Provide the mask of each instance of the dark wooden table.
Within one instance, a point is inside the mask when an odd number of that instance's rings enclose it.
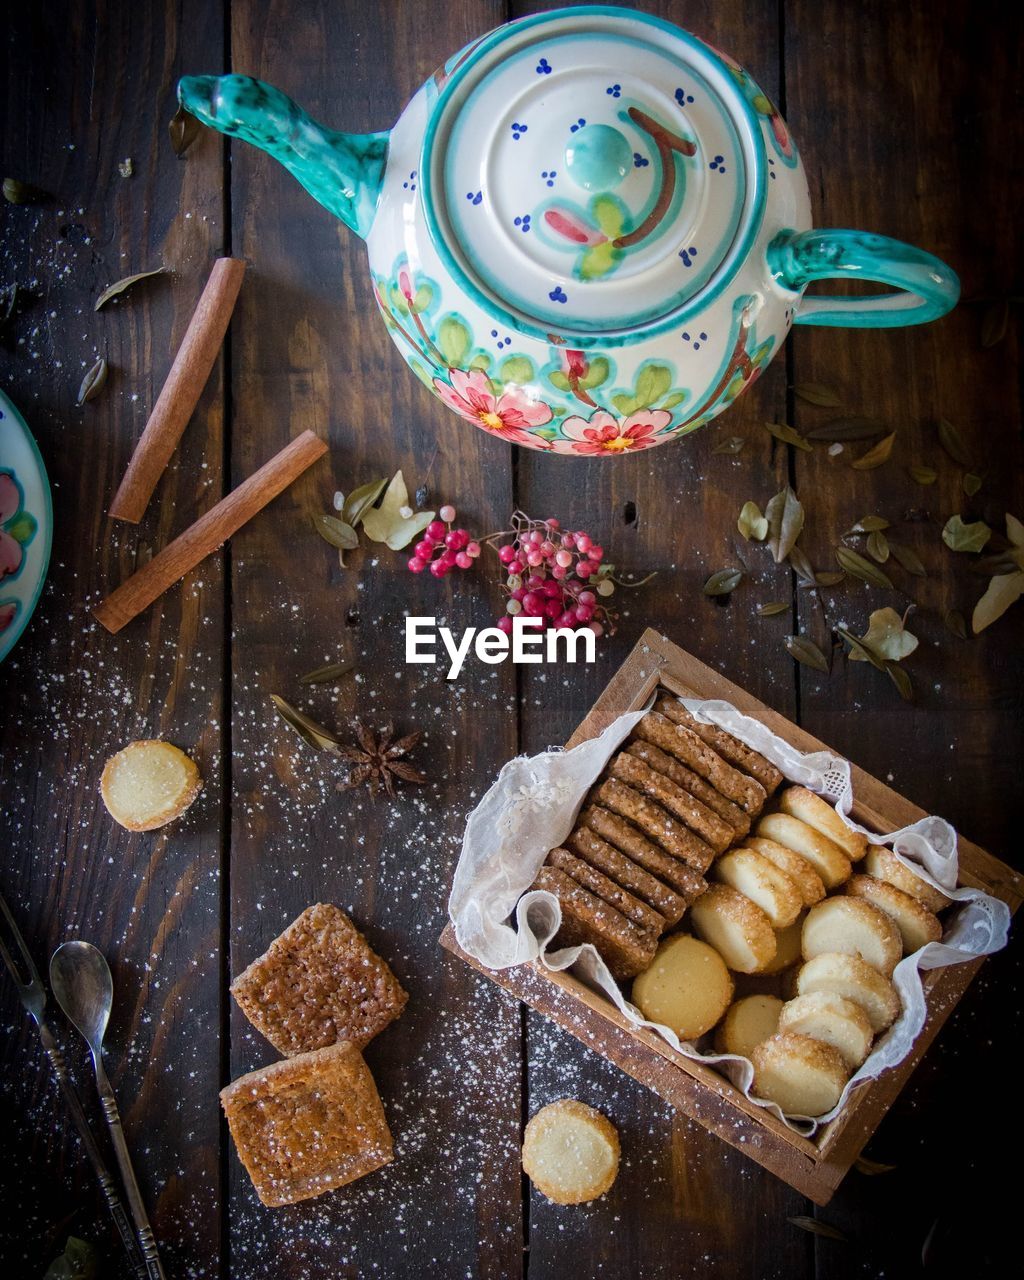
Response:
[[[650,623],[1003,858],[1020,857],[1023,605],[978,638],[956,639],[942,622],[949,609],[968,615],[986,583],[938,539],[951,512],[1002,528],[1004,510],[1024,517],[1018,310],[997,345],[982,347],[983,299],[1022,294],[1019,5],[766,0],[645,4],[731,51],[779,101],[804,152],[818,222],[883,231],[931,249],[961,272],[967,303],[937,325],[894,332],[803,330],[729,416],[685,443],[611,463],[516,453],[456,420],[409,376],[373,311],[362,247],[265,155],[206,133],[178,160],[166,140],[177,77],[186,72],[248,71],[281,86],[322,120],[357,132],[388,127],[415,88],[452,50],[532,5],[463,0],[439,4],[241,0],[54,0],[13,9],[3,37],[3,171],[57,193],[53,204],[1,209],[0,285],[18,281],[31,296],[0,356],[0,378],[36,432],[54,485],[56,533],[49,582],[34,622],[0,673],[2,752],[0,878],[41,963],[62,938],[89,937],[111,958],[118,995],[108,1055],[137,1165],[172,1277],[485,1277],[913,1275],[926,1260],[991,1274],[1017,1228],[1010,1197],[1017,1116],[1010,1048],[1021,1021],[1012,954],[989,963],[868,1149],[893,1172],[851,1176],[821,1218],[846,1233],[845,1244],[790,1225],[809,1203],[438,950],[448,888],[466,815],[506,758],[565,740],[644,626]],[[275,1056],[228,1000],[227,983],[304,906],[335,900],[363,926],[412,994],[406,1014],[368,1050],[397,1140],[396,1163],[353,1187],[293,1209],[261,1209],[227,1139],[216,1096],[225,1081]],[[440,582],[406,573],[402,556],[363,554],[344,572],[308,522],[340,490],[399,466],[436,501],[452,500],[475,529],[500,528],[514,506],[595,531],[618,564],[659,574],[626,602],[621,627],[591,670],[468,666],[458,682],[403,663],[402,613],[442,614],[451,626],[483,625],[499,608],[494,584],[481,573]],[[0,1249],[5,1276],[40,1276],[70,1231],[98,1244],[105,1278],[124,1275],[121,1258],[29,1025],[1,974]],[[227,252],[250,262],[224,354],[153,504],[139,527],[110,524],[105,513],[215,256]],[[330,440],[330,456],[116,638],[92,622],[89,606],[303,428]],[[382,803],[335,791],[336,768],[300,745],[272,712],[271,692],[300,700],[299,674],[346,652],[359,655],[359,676],[301,700],[318,719],[347,728],[354,716],[423,730],[428,786]],[[741,503],[764,500],[789,480],[809,511],[802,543],[817,567],[829,567],[838,535],[865,513],[884,514],[929,568],[922,580],[897,570],[894,593],[848,583],[816,600],[735,531]],[[569,1093],[605,1109],[621,1130],[625,1165],[611,1195],[582,1209],[555,1208],[523,1185],[517,1156],[524,1119],[543,1103]],[[96,793],[103,760],[130,738],[167,736],[198,758],[207,787],[184,821],[151,835],[129,835],[111,822]],[[872,608],[913,602],[921,647],[908,662],[918,697],[907,706],[879,672],[835,654],[830,678],[794,664],[781,640],[798,625],[829,651],[837,624],[862,629]],[[762,429],[766,419],[807,429],[824,414],[793,395],[795,381],[834,385],[850,408],[899,429],[893,460],[875,471],[852,471],[845,453],[793,451]],[[939,416],[958,424],[984,481],[972,498],[935,437]],[[171,275],[95,315],[91,302],[110,280],[164,263]],[[750,578],[722,607],[700,591],[711,571],[744,563]],[[103,353],[112,369],[103,397],[76,408],[80,376]],[[756,603],[792,599],[793,617],[758,618]],[[737,458],[712,453],[730,433],[747,440]],[[912,462],[940,472],[931,488],[908,478]]]

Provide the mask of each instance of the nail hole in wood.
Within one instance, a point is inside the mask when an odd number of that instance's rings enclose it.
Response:
[[[637,519],[637,511],[636,504],[632,501],[628,501],[624,504],[623,511],[623,518],[624,522],[627,526],[635,524]]]

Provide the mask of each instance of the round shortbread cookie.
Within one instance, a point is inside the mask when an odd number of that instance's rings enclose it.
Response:
[[[760,1097],[776,1103],[785,1114],[817,1117],[831,1110],[838,1102],[850,1073],[838,1051],[831,1046],[807,1036],[793,1033],[779,1033],[757,1046],[753,1051],[754,1076],[753,1091]]]
[[[928,943],[940,941],[942,936],[942,925],[934,912],[928,910],[918,899],[889,883],[869,875],[854,875],[844,888],[848,895],[869,902],[892,919],[901,936],[904,955],[909,955]]]
[[[864,857],[868,847],[868,840],[866,836],[849,828],[833,807],[826,800],[803,786],[790,786],[778,796],[778,804],[782,812],[801,820],[840,847],[851,861],[858,861]]]
[[[819,874],[828,890],[834,889],[847,880],[851,873],[851,863],[846,854],[832,841],[799,819],[783,813],[772,813],[761,818],[755,830],[756,835],[773,840],[808,860]]]
[[[775,933],[765,912],[737,890],[726,884],[713,884],[691,905],[689,918],[696,933],[718,951],[730,969],[744,973],[758,973],[773,961],[776,950]]]
[[[546,1106],[533,1115],[526,1127],[522,1151],[523,1170],[540,1193],[557,1204],[577,1204],[592,1200],[604,1194],[612,1186],[618,1171],[620,1148],[617,1130],[604,1115],[590,1106],[572,1099],[562,1099]]]
[[[635,978],[632,989],[632,999],[647,1020],[660,1023],[673,1029],[681,1040],[694,1040],[712,1028],[720,1019],[732,1000],[735,986],[722,957],[712,946],[689,935],[680,934],[663,941],[649,968]]]
[[[857,1069],[866,1059],[870,1051],[874,1033],[868,1016],[862,1006],[847,998],[831,992],[820,991],[798,996],[786,1004],[780,1012],[777,1030],[809,1036],[835,1048],[851,1070]]]
[[[797,973],[795,986],[798,996],[821,990],[840,995],[860,1005],[868,1016],[873,1031],[877,1034],[889,1027],[899,1014],[901,1005],[897,991],[890,982],[858,956],[835,953],[825,953],[804,964]]]
[[[148,831],[164,826],[185,812],[202,789],[202,781],[196,764],[176,746],[162,740],[139,740],[131,743],[109,759],[104,767],[100,784],[102,798],[112,817],[121,825],[130,831]]]
[[[811,906],[824,898],[826,894],[824,881],[809,861],[785,846],[765,837],[751,836],[744,841],[744,846],[752,849],[766,858],[792,879],[801,895],[805,906]]]
[[[740,846],[722,855],[712,867],[712,874],[718,881],[732,886],[762,909],[775,929],[782,929],[793,923],[803,907],[803,899],[794,881],[773,863],[752,849]]]
[[[876,907],[859,898],[838,896],[829,898],[810,909],[803,925],[801,948],[805,961],[825,953],[841,953],[857,955],[886,977],[890,977],[902,954],[902,941],[898,930],[892,920]]]
[[[951,905],[952,900],[924,880],[903,864],[890,849],[884,846],[870,845],[865,863],[866,873],[890,884],[917,899],[930,911],[937,912]]]
[[[792,924],[785,929],[776,932],[776,954],[772,961],[759,972],[766,976],[780,973],[802,960],[801,939],[804,916],[802,913]]]
[[[779,998],[771,995],[752,995],[736,1001],[729,1008],[721,1025],[716,1032],[715,1047],[718,1052],[740,1055],[749,1059],[756,1046],[775,1034],[783,1004]]]

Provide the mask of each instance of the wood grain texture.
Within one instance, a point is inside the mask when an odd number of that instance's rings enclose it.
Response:
[[[217,1276],[220,1270],[220,1133],[214,1099],[220,1082],[221,946],[220,844],[223,819],[223,582],[220,557],[213,558],[119,637],[109,637],[91,618],[87,607],[209,507],[222,492],[223,380],[219,361],[187,434],[143,522],[130,529],[109,524],[104,513],[167,372],[215,257],[223,251],[222,147],[205,137],[179,162],[166,139],[177,77],[200,57],[221,60],[221,6],[200,1],[136,7],[61,0],[10,12],[2,48],[3,171],[55,193],[49,205],[0,208],[0,279],[21,284],[32,296],[0,353],[0,378],[38,438],[54,488],[55,537],[49,579],[38,612],[0,674],[0,881],[44,974],[51,950],[64,939],[83,936],[100,946],[112,964],[115,992],[107,1061],[139,1180],[169,1275]],[[21,1009],[0,974],[2,1118],[3,1172],[0,1254],[10,1275],[41,1276],[70,1232],[96,1242],[105,1275],[121,1276],[121,1252]],[[167,737],[196,758],[207,786],[181,823],[158,833],[131,835],[114,824],[101,803],[97,785],[104,759],[138,737]],[[106,1139],[80,1042],[56,1014],[53,1018],[101,1139]],[[169,271],[94,313],[94,298],[113,280],[163,264]],[[81,376],[102,353],[111,364],[102,396],[81,408],[74,403]],[[120,177],[118,166],[130,156],[134,175]]]

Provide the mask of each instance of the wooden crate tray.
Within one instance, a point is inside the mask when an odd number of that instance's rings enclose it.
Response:
[[[854,1090],[841,1113],[808,1140],[747,1099],[720,1073],[678,1053],[653,1032],[632,1027],[609,1001],[567,972],[552,973],[533,963],[495,972],[485,968],[460,949],[450,924],[440,939],[443,946],[516,997],[548,1017],[677,1108],[822,1206],[827,1203],[980,967],[981,960],[933,970],[923,976],[928,1009],[927,1021],[908,1057],[894,1069]],[[654,631],[648,629],[566,745],[570,748],[601,733],[619,714],[642,707],[658,685],[681,696],[725,699],[805,753],[829,748]],[[925,816],[924,812],[871,775],[853,765],[854,819],[883,835]],[[1021,901],[1021,876],[985,850],[961,837],[958,842],[960,883],[980,888],[1005,901],[1014,912]]]

